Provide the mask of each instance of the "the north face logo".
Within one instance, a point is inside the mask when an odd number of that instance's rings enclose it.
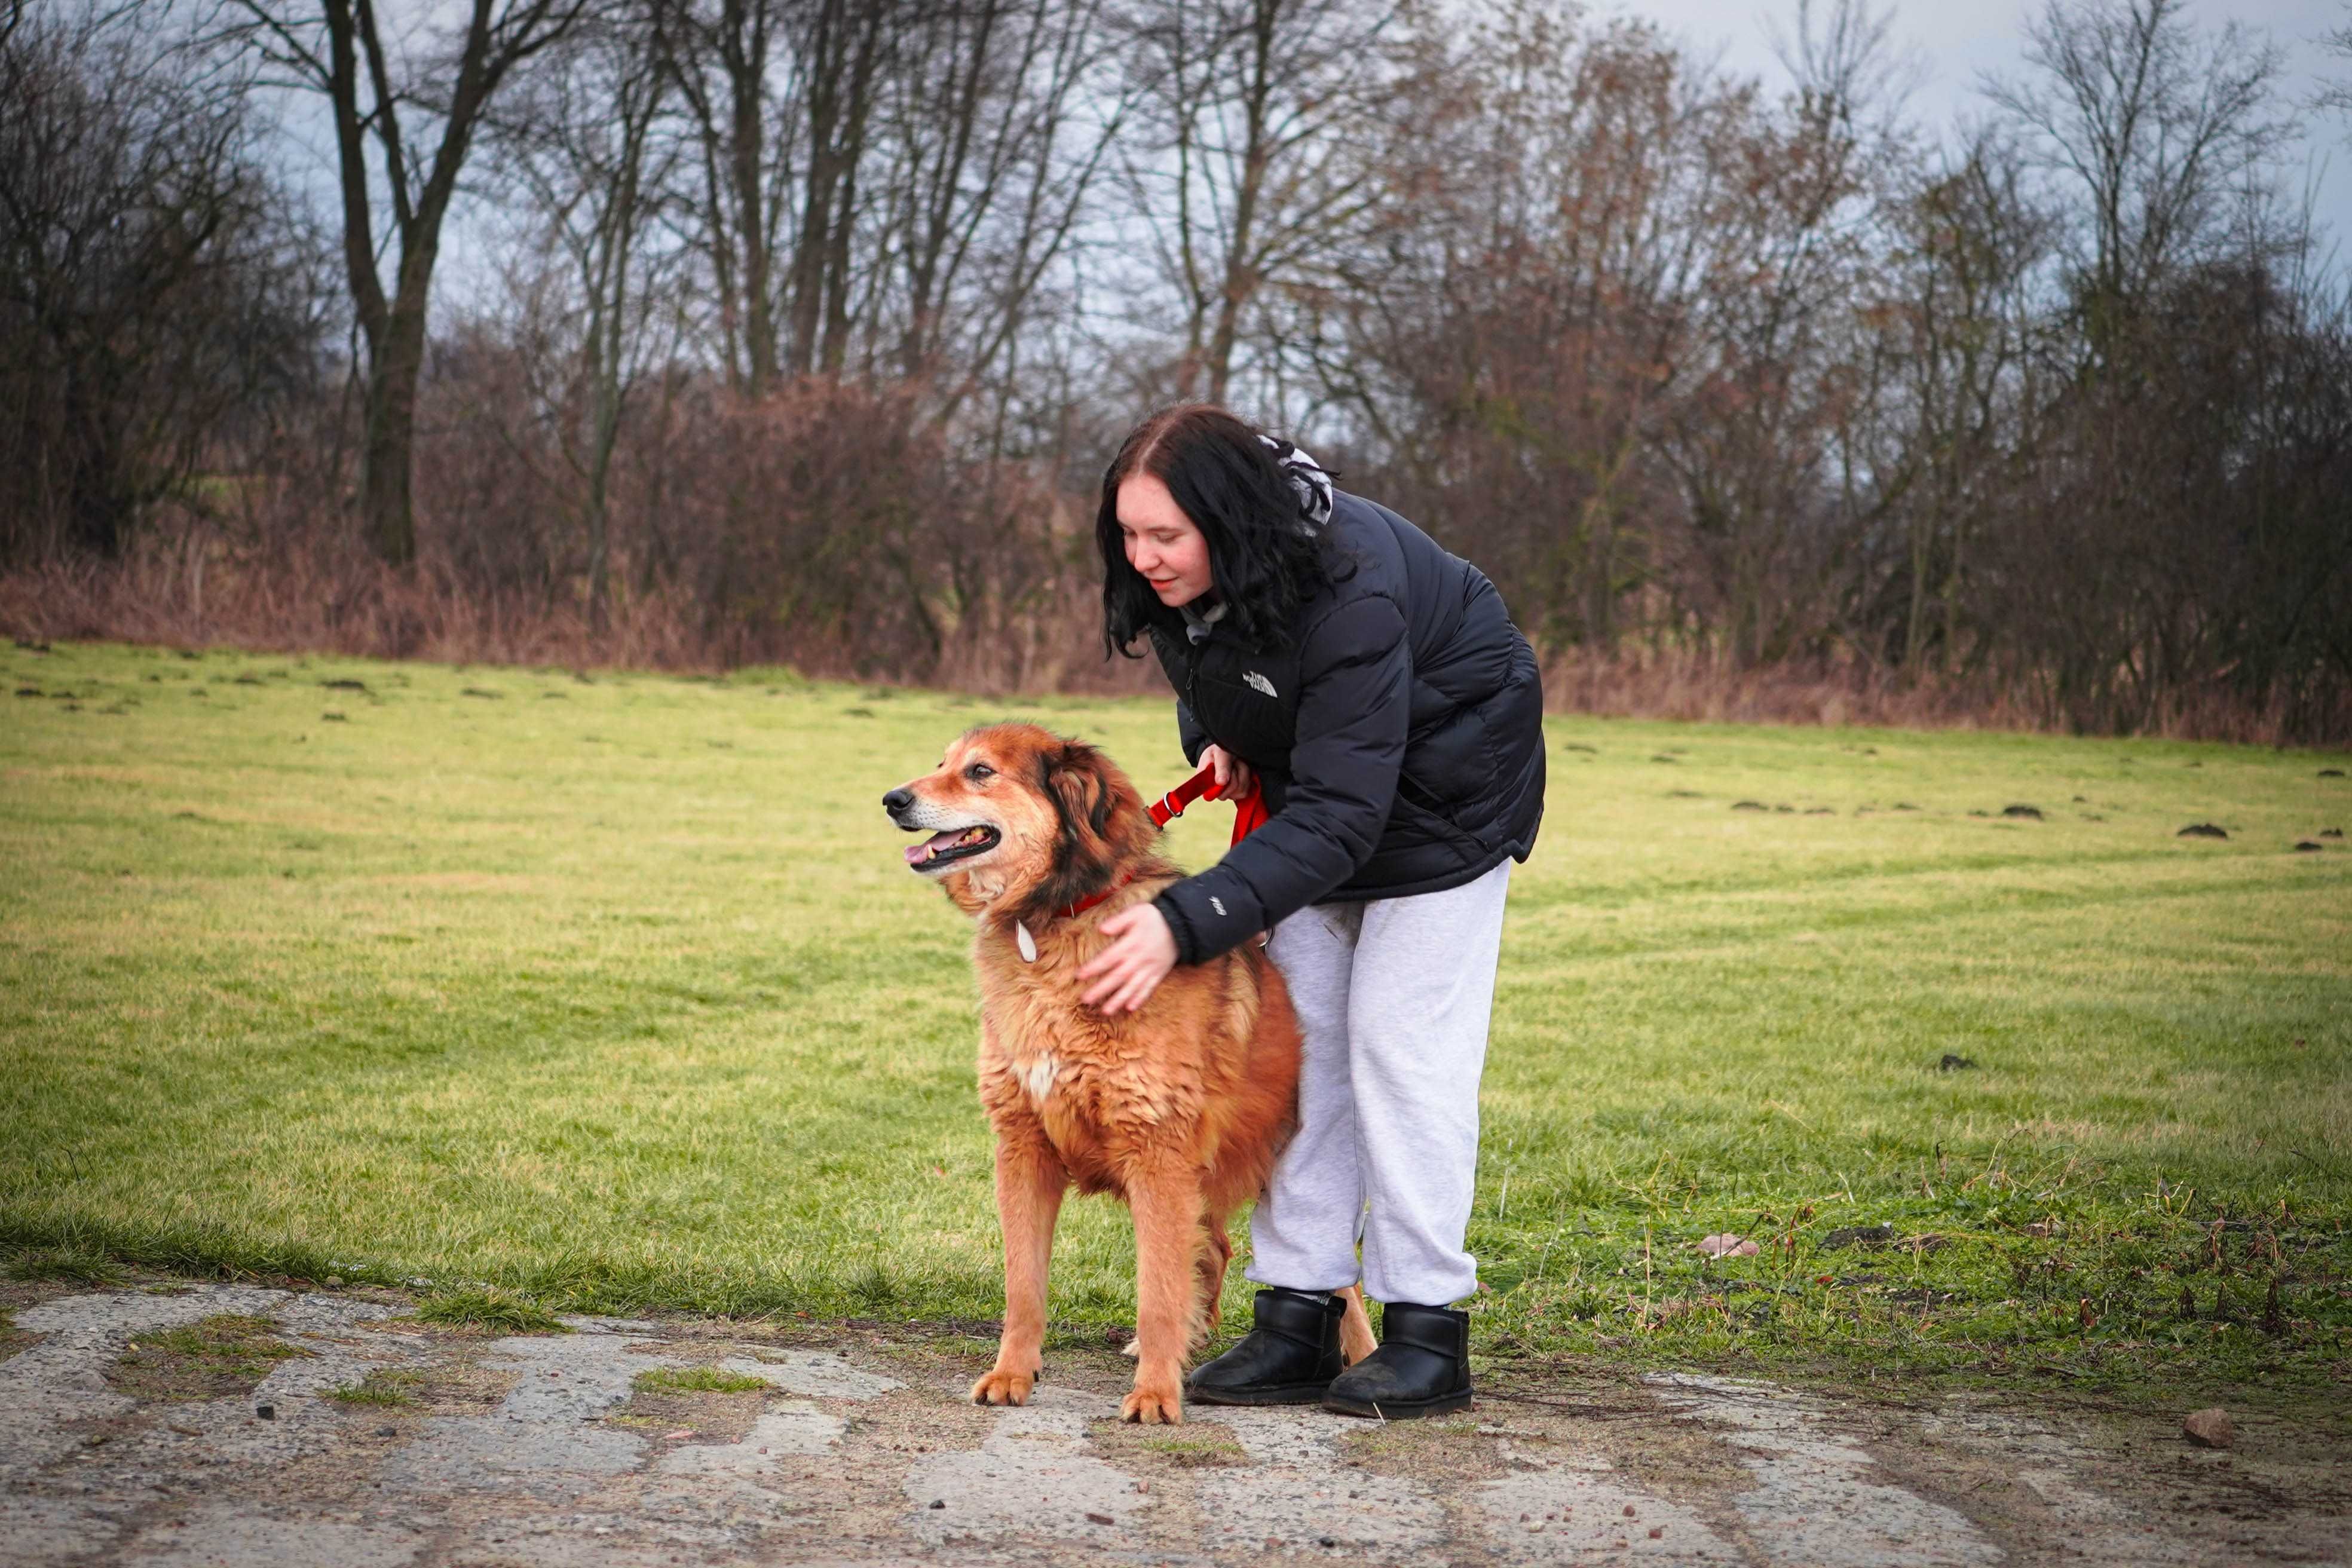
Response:
[[[1244,673],[1244,682],[1270,699],[1278,695],[1274,684],[1265,675],[1254,670]]]
[[[1212,896],[1210,901],[1217,915],[1223,917],[1227,915],[1228,911],[1219,897]]]

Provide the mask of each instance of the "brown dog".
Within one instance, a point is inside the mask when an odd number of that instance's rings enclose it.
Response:
[[[1159,829],[1127,776],[1094,748],[1022,723],[971,731],[952,744],[937,771],[890,792],[884,802],[898,826],[932,835],[906,852],[914,870],[938,879],[953,903],[980,921],[973,952],[983,1003],[978,1089],[996,1135],[995,1189],[1005,1248],[1006,1310],[996,1365],[971,1390],[975,1403],[1022,1405],[1040,1371],[1051,1241],[1066,1189],[1110,1193],[1129,1204],[1138,1234],[1138,1368],[1122,1412],[1129,1421],[1180,1422],[1183,1360],[1214,1324],[1231,1249],[1224,1221],[1257,1192],[1295,1126],[1299,1035],[1283,979],[1255,943],[1169,974],[1141,1010],[1109,1018],[1081,1005],[1077,968],[1107,945],[1097,921],[1153,896],[1183,873],[1157,852]],[[1374,1344],[1360,1297],[1351,1286],[1341,1336],[1347,1361],[1360,1360]]]

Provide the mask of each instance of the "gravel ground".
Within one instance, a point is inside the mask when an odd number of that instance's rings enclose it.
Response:
[[[1123,1427],[1115,1418],[1128,1364],[1109,1350],[1057,1354],[1029,1407],[977,1410],[963,1396],[977,1362],[971,1342],[912,1342],[852,1329],[572,1318],[571,1334],[502,1335],[418,1324],[394,1293],[165,1283],[116,1288],[15,1289],[15,1332],[0,1344],[0,1562],[8,1564],[277,1564],[331,1568],[596,1568],[759,1563],[1549,1564],[1595,1562],[1778,1565],[2352,1563],[2352,1452],[2290,1419],[2242,1415],[2230,1452],[2190,1447],[2170,1419],[1995,1401],[1858,1399],[1701,1375],[1525,1383],[1498,1375],[1465,1417],[1381,1426],[1309,1410],[1192,1412],[1181,1428]]]

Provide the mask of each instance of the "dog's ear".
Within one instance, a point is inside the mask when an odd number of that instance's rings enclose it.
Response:
[[[1051,868],[1037,900],[1045,907],[1066,905],[1104,890],[1124,862],[1150,844],[1149,820],[1131,784],[1097,749],[1075,740],[1048,748],[1039,755],[1039,781],[1058,818]]]
[[[1045,784],[1063,819],[1066,830],[1078,829],[1099,840],[1105,837],[1112,805],[1109,781],[1106,775],[1107,761],[1097,749],[1079,742],[1067,742],[1043,753],[1041,760]]]

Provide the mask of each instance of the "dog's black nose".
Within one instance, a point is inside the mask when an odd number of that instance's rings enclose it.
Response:
[[[913,804],[915,798],[910,789],[900,787],[887,792],[883,797],[882,802],[887,811],[895,816]]]

